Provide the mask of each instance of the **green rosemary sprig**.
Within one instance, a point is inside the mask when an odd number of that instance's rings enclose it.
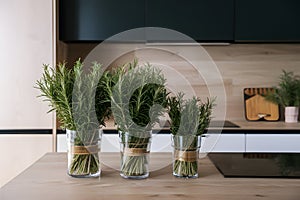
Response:
[[[124,132],[144,132],[144,130],[150,130],[157,121],[158,123],[158,117],[163,114],[164,110],[162,109],[166,104],[166,100],[167,92],[165,88],[165,79],[160,70],[148,64],[142,67],[138,67],[136,60],[135,62],[127,64],[121,67],[117,68],[112,77],[113,82],[116,83],[114,87],[106,86],[109,90],[114,118],[120,130]],[[162,107],[156,106],[161,105]]]
[[[167,92],[165,88],[165,83],[166,81],[161,71],[149,64],[139,67],[137,61],[135,61],[120,67],[115,70],[111,78],[111,83],[106,87],[111,97],[112,110],[114,118],[119,130],[121,142],[127,148],[136,148],[144,150],[146,153],[151,137],[151,130],[155,123],[159,121],[159,116],[163,114],[166,103]],[[145,175],[148,157],[147,153],[136,156],[127,155],[123,152],[122,158],[121,171],[125,176],[140,176]],[[124,136],[129,133],[129,136]],[[112,88],[111,85],[115,85]]]
[[[44,71],[41,79],[36,82],[36,88],[41,91],[41,95],[38,97],[44,97],[43,101],[47,101],[50,102],[51,109],[47,112],[51,112],[55,110],[63,128],[67,128],[71,130],[75,130],[75,126],[72,114],[72,94],[75,77],[73,71],[66,68],[65,63],[59,64],[57,70],[48,66],[50,65],[44,65]]]
[[[199,98],[194,97],[190,99],[184,100],[184,94],[180,92],[177,96],[173,97],[168,97],[168,113],[171,120],[171,124],[170,129],[173,135],[172,142],[174,150],[173,173],[175,176],[188,178],[193,177],[198,173],[198,162],[197,158],[190,159],[185,155],[195,152],[194,156],[197,156],[199,149],[200,145],[198,139],[203,134],[205,130],[209,125],[211,119],[212,109],[213,108],[215,99],[209,99],[208,97],[206,102],[202,102]]]
[[[82,62],[78,59],[72,68],[67,68],[65,63],[58,65],[56,69],[52,68],[47,65],[44,65],[44,71],[41,79],[36,82],[36,88],[40,90],[42,94],[38,97],[43,97],[45,102],[46,101],[50,102],[51,109],[48,112],[56,111],[57,117],[61,123],[61,127],[67,129],[76,131],[76,137],[74,140],[74,146],[98,145],[99,138],[99,134],[98,130],[101,126],[105,126],[105,120],[110,117],[110,97],[106,89],[107,76],[102,76],[103,72],[102,66],[95,62],[90,68],[84,70]],[[86,175],[90,173],[95,173],[99,168],[99,160],[98,155],[94,154],[80,155],[75,154],[73,158],[70,168],[71,175]]]
[[[209,125],[211,119],[212,109],[213,108],[215,99],[209,99],[208,97],[206,102],[202,102],[200,98],[194,97],[188,100],[184,100],[184,93],[178,93],[178,95],[174,97],[168,97],[168,113],[171,120],[171,124],[170,128],[172,135],[194,135],[198,136],[203,134],[205,130]]]

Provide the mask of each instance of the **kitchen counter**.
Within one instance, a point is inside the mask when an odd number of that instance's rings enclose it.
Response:
[[[242,130],[292,130],[299,131],[300,133],[300,123],[286,123],[283,121],[250,121],[242,120],[238,121],[232,120],[232,122],[239,126],[239,129]]]
[[[203,199],[207,200],[212,199],[248,200],[261,199],[280,200],[284,199],[293,200],[300,200],[300,179],[272,178],[224,178],[207,157],[200,160],[199,171],[199,178],[195,179],[183,179],[177,178],[172,175],[171,162],[171,153],[150,153],[150,178],[142,180],[129,180],[121,178],[117,169],[119,165],[119,153],[102,153],[101,157],[103,162],[101,178],[75,178],[69,177],[66,173],[67,166],[65,153],[48,153],[22,173],[0,189],[0,200],[14,200],[18,199],[27,200],[48,200],[52,199],[61,200],[69,199],[72,200],[95,199],[128,199],[132,200],[139,199]]]
[[[218,132],[222,131],[224,133],[228,132],[231,133],[238,133],[245,132],[254,133],[257,131],[262,131],[266,133],[268,132],[273,133],[283,133],[284,131],[288,131],[291,133],[300,133],[300,122],[296,123],[286,123],[283,121],[257,121],[237,120],[233,120],[227,121],[227,119],[224,127],[220,126],[220,121],[217,121],[219,123],[213,123],[216,122],[212,119],[212,123],[208,130],[215,130]],[[114,122],[112,121],[107,121],[107,126],[102,129],[106,130],[108,132],[116,132],[116,126],[114,126]],[[154,128],[154,130],[159,130],[163,133],[169,133],[169,126],[161,127],[157,124]],[[226,126],[227,122],[232,125]],[[213,125],[218,124],[217,127]]]

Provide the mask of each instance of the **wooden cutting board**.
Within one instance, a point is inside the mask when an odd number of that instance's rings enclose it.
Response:
[[[260,120],[275,121],[279,120],[279,108],[278,104],[273,103],[266,100],[263,96],[265,94],[273,90],[270,88],[245,88],[244,91],[245,112],[245,116],[247,120],[254,121]]]

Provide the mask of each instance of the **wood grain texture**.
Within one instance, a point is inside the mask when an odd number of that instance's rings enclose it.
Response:
[[[300,134],[300,123],[286,123],[283,121],[270,122],[266,121],[255,121],[237,120],[232,120],[232,122],[233,122],[239,126],[241,131],[246,130],[254,130],[258,131],[269,130],[275,130],[273,131],[280,130],[292,130],[299,131]]]
[[[249,120],[255,121],[260,119],[262,118],[268,121],[275,121],[279,119],[279,110],[278,105],[275,104],[266,100],[265,99],[264,97],[259,94],[255,94],[255,95],[247,99],[246,98],[245,105],[246,119]]]
[[[217,111],[226,108],[226,118],[229,120],[245,120],[243,96],[243,89],[250,87],[271,87],[277,85],[279,76],[284,68],[287,71],[293,71],[295,74],[300,75],[300,44],[232,44],[228,46],[202,46],[212,60],[207,59],[201,60],[202,54],[199,54],[199,59],[202,63],[213,61],[218,68],[223,80],[222,86],[226,92],[226,103],[218,105]],[[131,61],[135,57],[140,58],[141,63],[149,61],[161,64],[165,66],[169,86],[192,95],[190,88],[194,89],[194,93],[198,96],[205,99],[210,94],[209,91],[218,91],[221,85],[212,85],[208,88],[205,81],[206,78],[214,78],[215,74],[213,74],[209,77],[200,76],[191,65],[178,55],[183,52],[190,54],[195,53],[195,47],[191,46],[173,46],[174,52],[162,51],[163,47],[160,48],[159,52],[151,50],[142,47],[138,49],[133,47],[131,52],[116,59],[113,64]],[[67,44],[65,55],[66,60],[71,63],[79,57],[84,58],[94,46],[93,44]],[[118,44],[115,48],[121,48],[125,45],[129,46],[133,44]],[[215,118],[222,118],[220,113],[214,113]],[[207,65],[203,70],[209,70],[211,66]],[[186,79],[191,85],[185,83]]]
[[[73,200],[94,199],[128,199],[132,200],[139,199],[197,199],[214,200],[219,199],[244,200],[265,199],[280,200],[284,199],[291,200],[299,200],[300,179],[237,178],[225,178],[221,175],[210,161],[206,158],[200,160],[199,171],[200,177],[197,179],[179,179],[172,176],[170,163],[164,166],[163,161],[170,161],[171,153],[159,153],[153,154],[150,161],[152,169],[157,168],[156,170],[151,170],[149,179],[141,180],[129,180],[121,178],[117,169],[119,165],[119,153],[102,153],[102,159],[104,163],[102,167],[102,173],[100,178],[87,179],[81,179],[69,177],[66,173],[66,154],[48,153],[37,162],[2,188],[0,190],[0,200],[14,200],[18,199],[27,200],[48,200],[52,199],[61,200],[69,199]]]
[[[208,129],[219,129],[232,130],[232,129],[241,131],[242,132],[245,130],[255,130],[259,131],[266,130],[295,130],[300,132],[300,122],[296,123],[286,123],[283,121],[257,121],[237,120],[232,120],[230,121],[240,126],[237,128],[227,127],[221,128],[223,127],[208,127]],[[102,129],[106,130],[116,130],[117,128],[113,120],[112,119],[107,122],[107,126]],[[155,124],[154,129],[160,130],[159,129],[165,130],[169,130],[169,127],[160,127],[159,124]]]

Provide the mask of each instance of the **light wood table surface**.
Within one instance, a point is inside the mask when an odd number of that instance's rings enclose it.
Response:
[[[102,153],[101,157],[103,161],[101,178],[75,178],[69,177],[66,173],[66,153],[48,153],[22,173],[0,189],[0,200],[82,200],[105,199],[139,200],[152,199],[187,199],[216,200],[220,199],[237,200],[262,200],[266,199],[275,200],[300,200],[300,179],[266,178],[224,178],[213,165],[207,157],[200,160],[199,171],[200,176],[196,179],[182,179],[173,177],[171,165],[171,153],[151,153],[150,164],[151,171],[148,179],[140,180],[130,180],[121,178],[118,169],[120,157],[118,153]]]

